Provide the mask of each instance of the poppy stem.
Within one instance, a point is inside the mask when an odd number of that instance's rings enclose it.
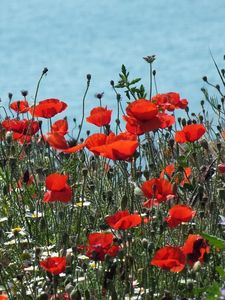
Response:
[[[152,63],[149,64],[150,70],[149,68],[150,75],[149,73],[150,77],[150,88],[149,97],[151,101],[152,95]]]
[[[84,120],[85,106],[85,101],[88,90],[90,86],[91,77],[90,75],[88,76],[87,74],[87,84],[85,92],[83,97],[82,104],[83,102],[82,109],[82,118],[79,129],[78,135],[76,140],[78,143],[79,139],[83,125]]]

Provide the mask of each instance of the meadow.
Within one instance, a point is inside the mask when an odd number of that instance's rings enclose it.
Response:
[[[68,129],[68,118],[60,118],[60,113],[69,109],[66,100],[51,98],[41,100],[37,94],[49,69],[44,69],[38,82],[34,99],[30,99],[28,91],[21,91],[21,99],[15,100],[10,93],[8,107],[1,106],[0,153],[0,299],[69,299],[74,300],[159,299],[163,300],[208,299],[225,299],[225,180],[225,108],[224,104],[225,72],[214,62],[220,83],[209,82],[207,77],[203,76],[201,111],[197,112],[178,91],[161,94],[157,89],[156,72],[154,68],[155,56],[146,56],[144,60],[149,71],[149,85],[145,88],[141,83],[141,78],[132,78],[123,64],[118,82],[111,81],[110,86],[114,91],[117,108],[114,112],[104,105],[104,93],[98,93],[91,112],[85,113],[85,104],[92,76],[87,74],[86,85],[81,107],[81,122]],[[182,117],[176,115],[182,111]]]

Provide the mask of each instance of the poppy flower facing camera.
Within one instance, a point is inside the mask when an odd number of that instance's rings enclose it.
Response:
[[[110,123],[111,119],[112,110],[108,110],[107,108],[99,107],[95,107],[97,108],[93,108],[90,113],[90,116],[86,118],[86,121],[99,127],[107,125]]]
[[[64,257],[50,257],[44,260],[39,263],[42,268],[48,272],[53,274],[55,275],[59,275],[61,273],[65,272],[66,264],[66,258]]]

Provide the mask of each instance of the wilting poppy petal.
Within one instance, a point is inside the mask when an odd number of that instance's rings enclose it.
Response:
[[[63,111],[67,108],[67,104],[64,102],[57,99],[51,98],[49,99],[43,100],[38,103],[35,107],[33,105],[29,110],[30,114],[35,117],[50,118]]]
[[[93,109],[92,109],[90,113],[90,116],[86,118],[86,121],[99,127],[107,125],[110,123],[111,119],[112,110],[107,110],[109,109],[101,107],[97,107]]]
[[[175,135],[175,141],[178,143],[193,142],[198,140],[203,136],[206,131],[206,128],[201,124],[192,124],[190,125],[186,125],[181,131],[177,131]]]
[[[170,271],[173,272],[179,272],[183,270],[185,266],[185,263],[186,259],[185,255],[180,248],[181,247],[176,247],[166,246],[166,247],[159,249],[155,254],[150,264]]]
[[[46,271],[55,275],[59,275],[60,273],[65,272],[66,264],[66,257],[50,257],[44,260],[39,263],[42,268],[46,270]]]

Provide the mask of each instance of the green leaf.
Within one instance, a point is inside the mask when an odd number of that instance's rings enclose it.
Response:
[[[222,266],[217,266],[216,269],[217,273],[219,274],[221,278],[225,280],[225,271]]]
[[[202,233],[201,236],[208,241],[211,246],[214,246],[219,249],[225,249],[225,241],[215,236],[204,233]]]
[[[140,81],[141,79],[142,78],[137,78],[133,80],[130,82],[130,85],[132,85]]]
[[[124,75],[126,75],[126,68],[124,64],[122,64],[121,70]]]
[[[181,166],[183,168],[187,167],[188,165],[188,161],[186,156],[179,156],[177,159],[177,161],[180,167]]]

